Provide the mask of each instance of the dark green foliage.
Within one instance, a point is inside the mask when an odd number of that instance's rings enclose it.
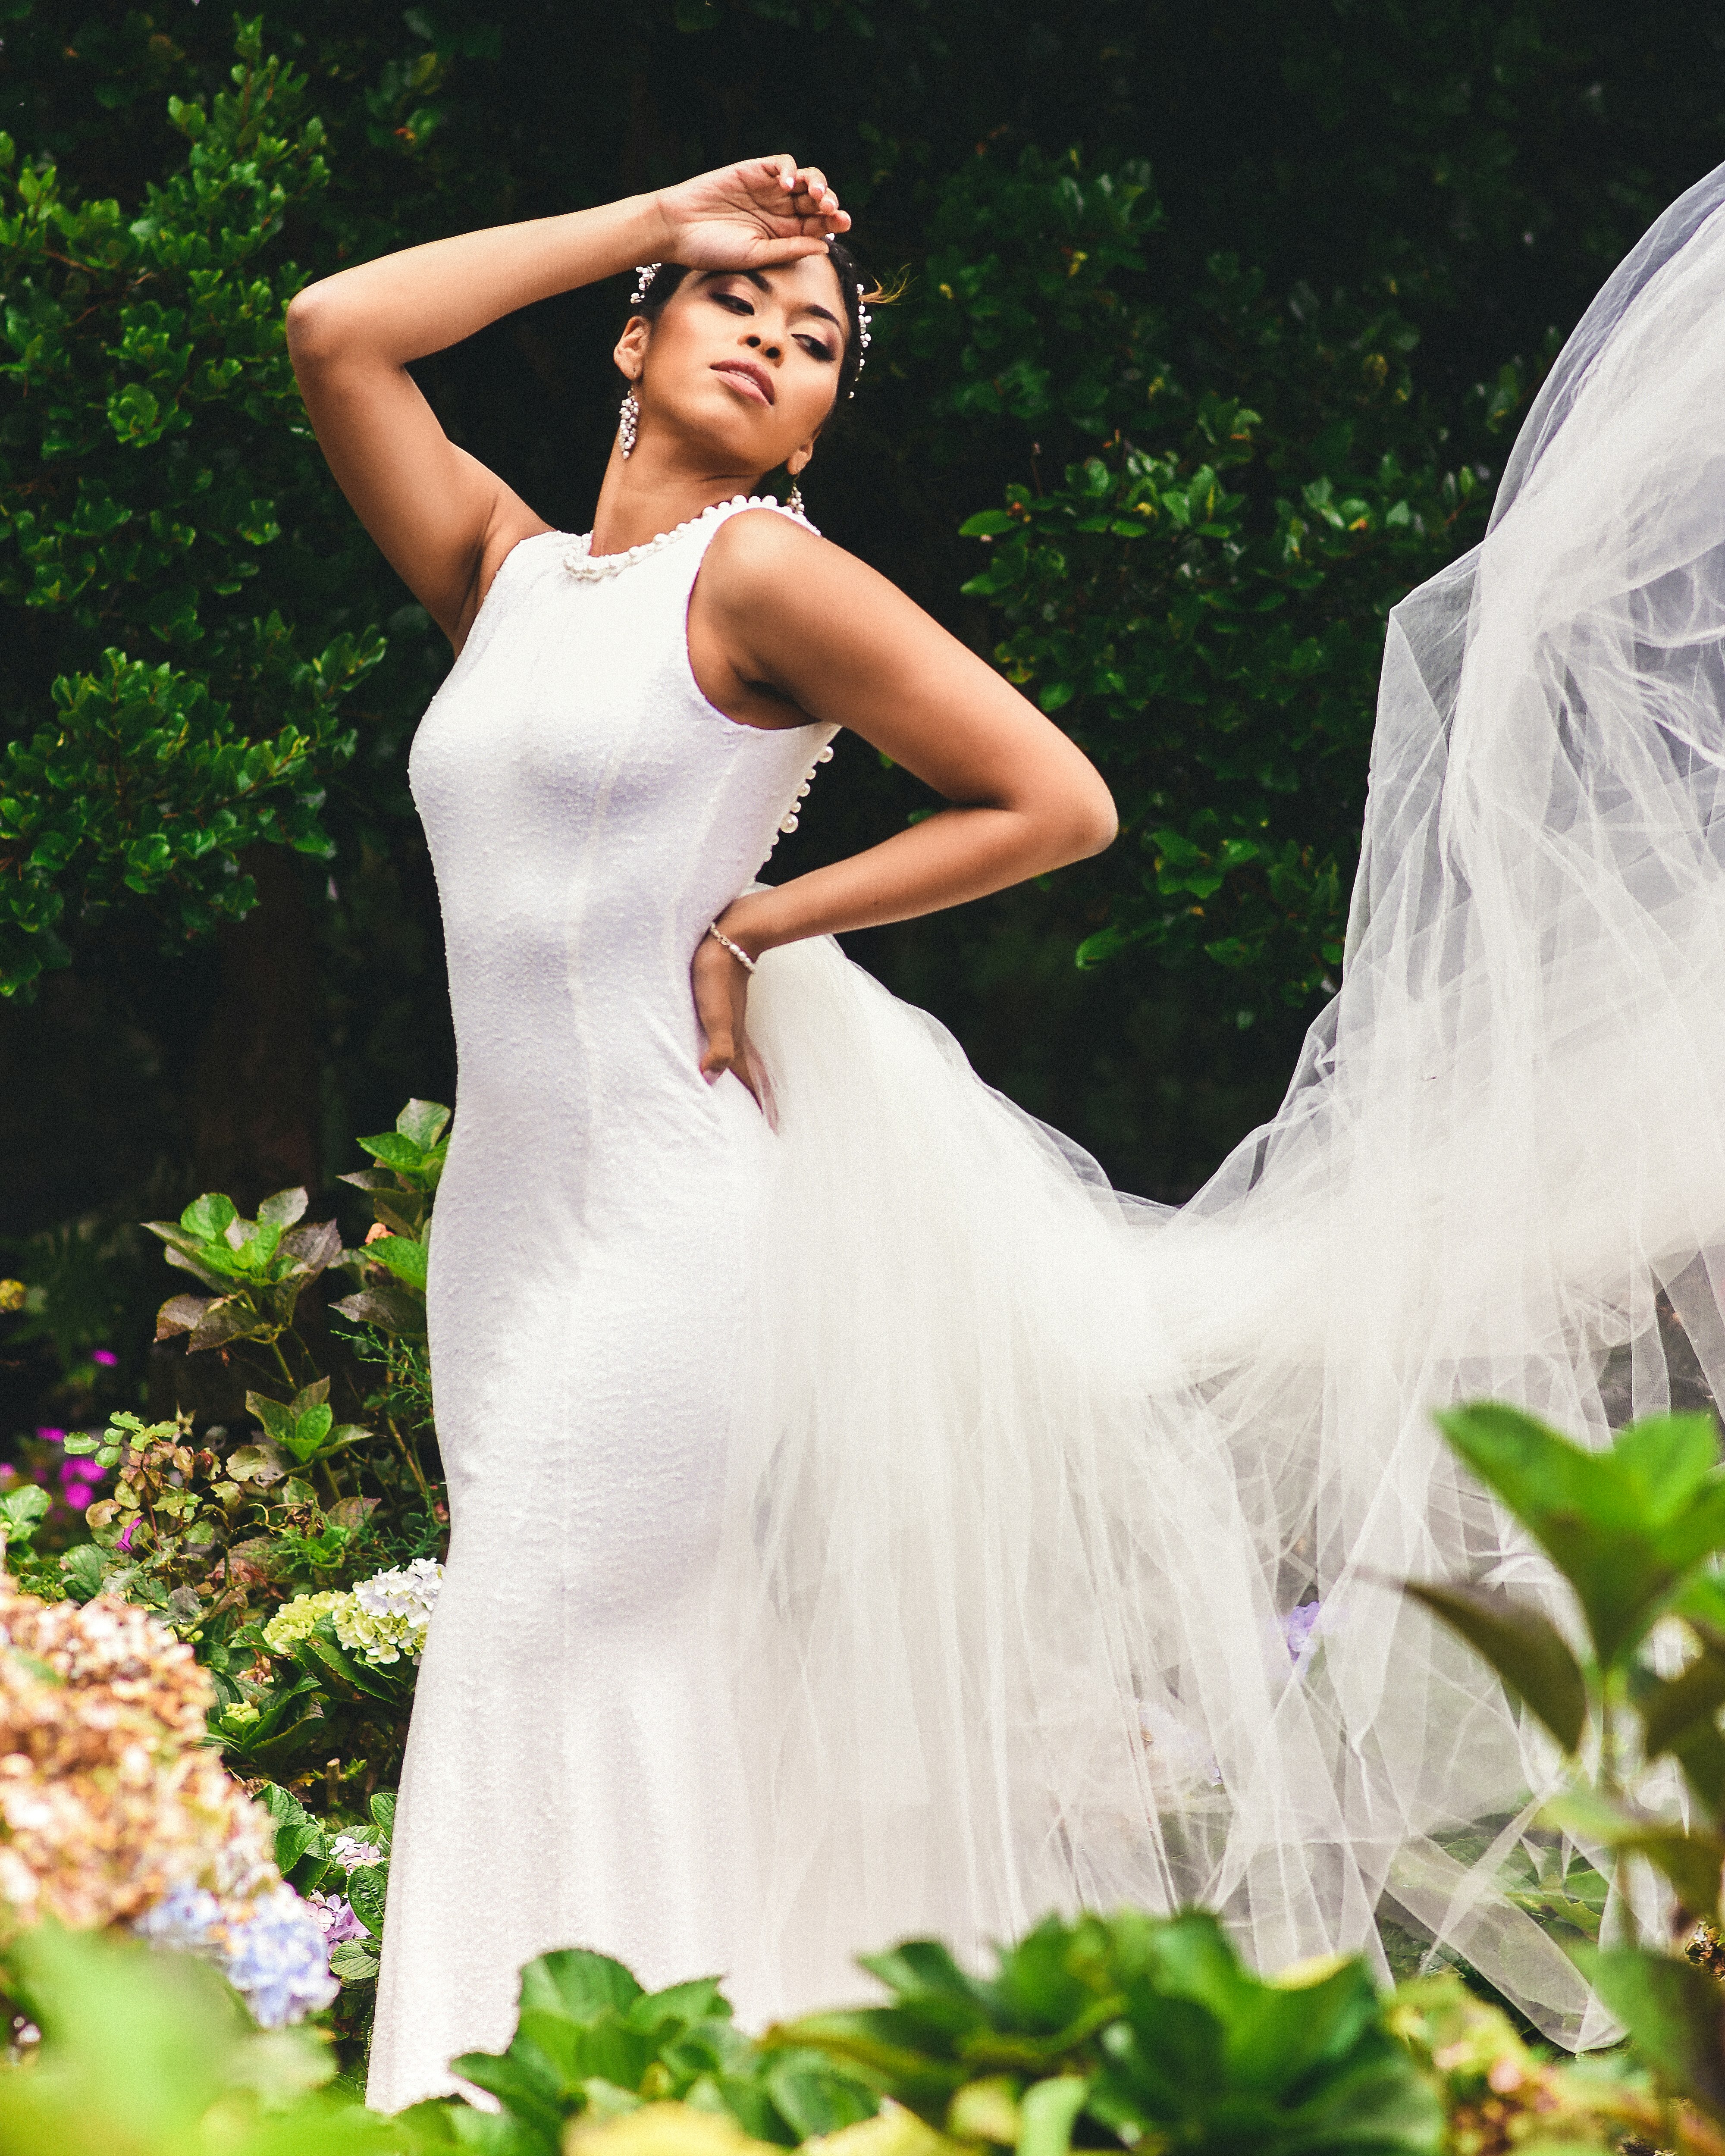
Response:
[[[0,2156],[184,2156],[218,2147],[229,2156],[399,2156],[420,2145],[415,2135],[365,2110],[352,2097],[326,2088],[336,2067],[326,2042],[310,2027],[262,2033],[218,1973],[193,1956],[157,1953],[121,1937],[68,1933],[45,1924],[23,1934],[6,1951],[5,1989],[43,2030],[39,2054],[27,2065],[0,2065]]]
[[[255,895],[238,855],[260,839],[326,856],[332,844],[320,817],[325,776],[353,751],[340,704],[382,654],[374,634],[313,639],[249,593],[262,552],[281,538],[284,495],[307,483],[309,439],[285,352],[282,312],[302,277],[280,247],[285,219],[325,182],[322,123],[304,115],[305,79],[263,52],[259,25],[242,27],[233,89],[205,103],[168,100],[172,122],[188,144],[182,163],[133,205],[79,197],[52,163],[20,162],[11,138],[0,136],[0,256],[7,356],[0,365],[0,603],[33,615],[31,660],[56,666],[49,703],[23,723],[0,759],[0,993],[14,993],[72,955],[68,935],[116,905],[143,902],[172,937],[194,935],[247,911]]]
[[[1579,1659],[1541,1611],[1517,1599],[1466,1586],[1411,1585],[1409,1590],[1457,1630],[1550,1729],[1576,1763],[1570,1785],[1545,1806],[1545,1821],[1585,1848],[1610,1852],[1620,1892],[1634,1899],[1630,1859],[1651,1866],[1671,1891],[1676,1935],[1719,1919],[1725,1850],[1725,1741],[1717,1718],[1725,1700],[1725,1590],[1717,1562],[1725,1547],[1725,1482],[1717,1424],[1711,1414],[1660,1415],[1618,1433],[1609,1449],[1593,1451],[1574,1444],[1518,1409],[1485,1402],[1437,1418],[1450,1445],[1545,1549],[1572,1592],[1593,1652]],[[1725,2119],[1722,1999],[1717,1978],[1669,1954],[1574,1947],[1607,2006],[1624,2020],[1638,2049],[1668,2085]],[[1670,1755],[1681,1766],[1689,1802],[1681,1814],[1648,1798],[1645,1770]],[[1676,1674],[1656,1671],[1645,1650],[1650,1630],[1661,1617],[1677,1620],[1684,1658]],[[1538,1897],[1517,1895],[1539,1914]]]
[[[498,2097],[517,2135],[511,2148],[521,2156],[557,2156],[565,2120],[592,2109],[601,2116],[619,2116],[649,2102],[675,2100],[732,2118],[751,2138],[788,2147],[872,2115],[878,2102],[868,2086],[809,2048],[782,2046],[766,2051],[736,2030],[716,1979],[696,1979],[649,1995],[620,1963],[586,1949],[568,1949],[544,1956],[522,1969],[517,2032],[504,2054],[466,2054],[454,2063],[459,2075]]]
[[[1703,1560],[1725,1546],[1725,1477],[1720,1471],[1718,1427],[1711,1414],[1674,1414],[1649,1419],[1620,1433],[1608,1451],[1589,1451],[1509,1406],[1486,1404],[1440,1414],[1439,1422],[1452,1446],[1542,1544],[1579,1599],[1602,1671],[1624,1670],[1648,1629]]]
[[[1069,2145],[1139,2145],[1249,2156],[1293,2156],[1293,2151],[1436,2152],[1442,2145],[1442,2106],[1383,2023],[1382,2005],[1362,1963],[1338,1960],[1268,1984],[1244,1969],[1214,1917],[1194,1911],[1169,1920],[1135,1914],[1045,1921],[1000,1957],[992,1979],[968,1976],[937,1943],[916,1941],[863,1962],[891,1993],[887,2006],[808,2018],[780,2032],[788,2041],[820,2048],[952,2136],[1013,2142],[1034,2156],[1063,2156]]]
[[[1469,467],[1445,470],[1443,433],[1415,393],[1408,362],[1420,335],[1387,286],[1363,300],[1277,292],[1230,255],[1212,257],[1196,285],[1170,294],[1147,243],[1161,221],[1147,167],[1088,172],[1076,156],[1053,166],[1028,151],[1014,171],[979,159],[948,187],[910,345],[960,377],[943,401],[952,413],[1009,415],[1046,438],[1099,437],[1095,453],[1008,486],[1005,508],[973,514],[962,530],[993,548],[989,563],[963,588],[1001,611],[1007,632],[994,656],[1097,759],[1117,797],[1123,834],[1106,861],[1082,873],[1105,891],[1107,921],[1080,946],[1081,966],[1143,946],[1173,962],[1203,954],[1237,974],[1241,995],[1305,1002],[1338,978],[1384,628],[1389,606],[1482,530],[1486,498]]]

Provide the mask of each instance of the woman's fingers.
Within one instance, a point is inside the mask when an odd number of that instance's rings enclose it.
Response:
[[[816,219],[824,228],[848,229],[850,220],[840,207],[839,197],[820,167],[800,167],[787,153],[761,160],[754,169],[766,182],[768,196],[778,215],[789,211],[800,224]]]
[[[707,1083],[715,1083],[727,1070],[736,1074],[753,1094],[757,1091],[751,1068],[744,1023],[748,977],[737,960],[710,937],[698,947],[691,970],[696,1015],[706,1042],[698,1065]]]

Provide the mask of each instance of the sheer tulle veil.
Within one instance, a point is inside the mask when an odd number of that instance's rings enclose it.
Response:
[[[1557,1764],[1473,1657],[1385,1583],[1450,1573],[1547,1593],[1543,1563],[1453,1463],[1432,1429],[1435,1406],[1483,1394],[1512,1399],[1594,1440],[1686,1382],[1725,1383],[1725,167],[1667,211],[1612,278],[1567,345],[1515,444],[1487,536],[1391,616],[1343,988],[1312,1030],[1283,1108],[1178,1213],[1117,1195],[1086,1158],[980,1085],[947,1035],[820,942],[769,953],[751,1004],[777,1132],[749,1328],[735,1342],[737,1419],[716,1621],[730,1639],[755,1846],[757,2017],[855,1994],[851,1954],[910,1933],[940,1932],[971,1954],[1054,1907],[1211,1903],[1260,1967],[1378,1943],[1384,1919],[1466,1953],[1558,2041],[1590,2039],[1585,1984],[1501,1885]]]

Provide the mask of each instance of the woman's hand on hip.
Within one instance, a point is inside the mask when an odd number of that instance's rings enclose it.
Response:
[[[706,1041],[698,1066],[707,1083],[714,1084],[727,1070],[736,1075],[761,1105],[761,1096],[745,1026],[749,973],[737,958],[709,934],[698,944],[691,965],[691,980],[696,1010]]]

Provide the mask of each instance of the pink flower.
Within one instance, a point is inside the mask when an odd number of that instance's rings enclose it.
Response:
[[[67,1432],[62,1428],[52,1426],[37,1426],[34,1434],[39,1441],[52,1444],[63,1444]]]
[[[66,1502],[81,1508],[91,1502],[91,1494],[104,1479],[104,1471],[85,1460],[74,1459],[64,1462],[59,1471],[59,1478]]]
[[[141,1520],[141,1515],[134,1515],[118,1539],[117,1548],[129,1553],[132,1537]]]
[[[96,1364],[107,1368],[117,1368],[118,1358],[115,1352],[105,1348],[96,1348],[91,1352],[91,1361]]]

